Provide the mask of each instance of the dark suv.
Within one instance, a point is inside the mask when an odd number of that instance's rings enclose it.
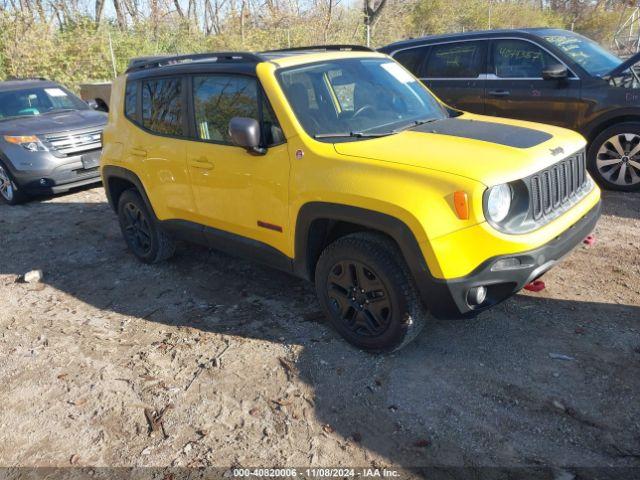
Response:
[[[588,38],[566,30],[538,28],[519,30],[500,30],[433,36],[395,43],[380,49],[407,67],[446,103],[459,109],[481,114],[514,118],[557,125],[579,131],[588,141],[588,167],[594,178],[604,187],[617,190],[636,191],[640,190],[640,78],[633,68],[640,54],[623,61]]]
[[[102,147],[101,140],[102,131],[107,121],[107,114],[95,111],[65,88],[53,82],[35,79],[0,82],[0,197],[11,205],[24,201],[32,194],[49,194],[62,192],[74,187],[100,182],[98,167]]]

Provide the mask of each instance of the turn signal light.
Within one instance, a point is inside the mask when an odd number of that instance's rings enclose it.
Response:
[[[21,144],[26,143],[37,142],[40,140],[35,136],[4,136],[5,141],[15,144]]]
[[[469,217],[469,211],[468,196],[466,192],[462,191],[456,191],[454,194],[454,205],[457,216],[462,220],[467,220]]]

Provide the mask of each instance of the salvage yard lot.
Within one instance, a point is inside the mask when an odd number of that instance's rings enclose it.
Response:
[[[432,322],[412,345],[394,355],[372,356],[350,347],[323,321],[312,285],[279,272],[203,248],[181,244],[174,260],[154,267],[140,264],[129,254],[101,187],[14,207],[0,207],[0,466],[296,466],[537,466],[640,466],[640,194],[604,193],[604,214],[597,228],[595,246],[581,246],[545,277],[547,289],[540,293],[523,293],[473,320]],[[21,274],[42,268],[45,279],[39,284],[20,282]]]

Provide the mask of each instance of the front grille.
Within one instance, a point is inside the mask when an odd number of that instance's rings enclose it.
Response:
[[[590,183],[586,171],[586,164],[585,153],[582,151],[557,163],[552,166],[529,177],[529,186],[531,205],[531,213],[534,221],[538,222],[545,217],[553,217],[565,210],[567,206],[572,204],[584,195]]]
[[[66,156],[81,154],[90,151],[102,148],[101,139],[102,129],[96,129],[87,131],[68,132],[57,134],[51,134],[45,135],[45,143],[47,147],[52,150]]]

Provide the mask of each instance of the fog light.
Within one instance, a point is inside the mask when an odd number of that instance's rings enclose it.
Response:
[[[515,269],[519,268],[521,265],[521,260],[515,257],[507,258],[501,259],[495,262],[491,268],[492,271],[497,271]]]
[[[477,306],[482,304],[486,299],[487,293],[487,289],[483,285],[478,287],[474,287],[469,290],[467,297],[468,304],[471,306]]]

